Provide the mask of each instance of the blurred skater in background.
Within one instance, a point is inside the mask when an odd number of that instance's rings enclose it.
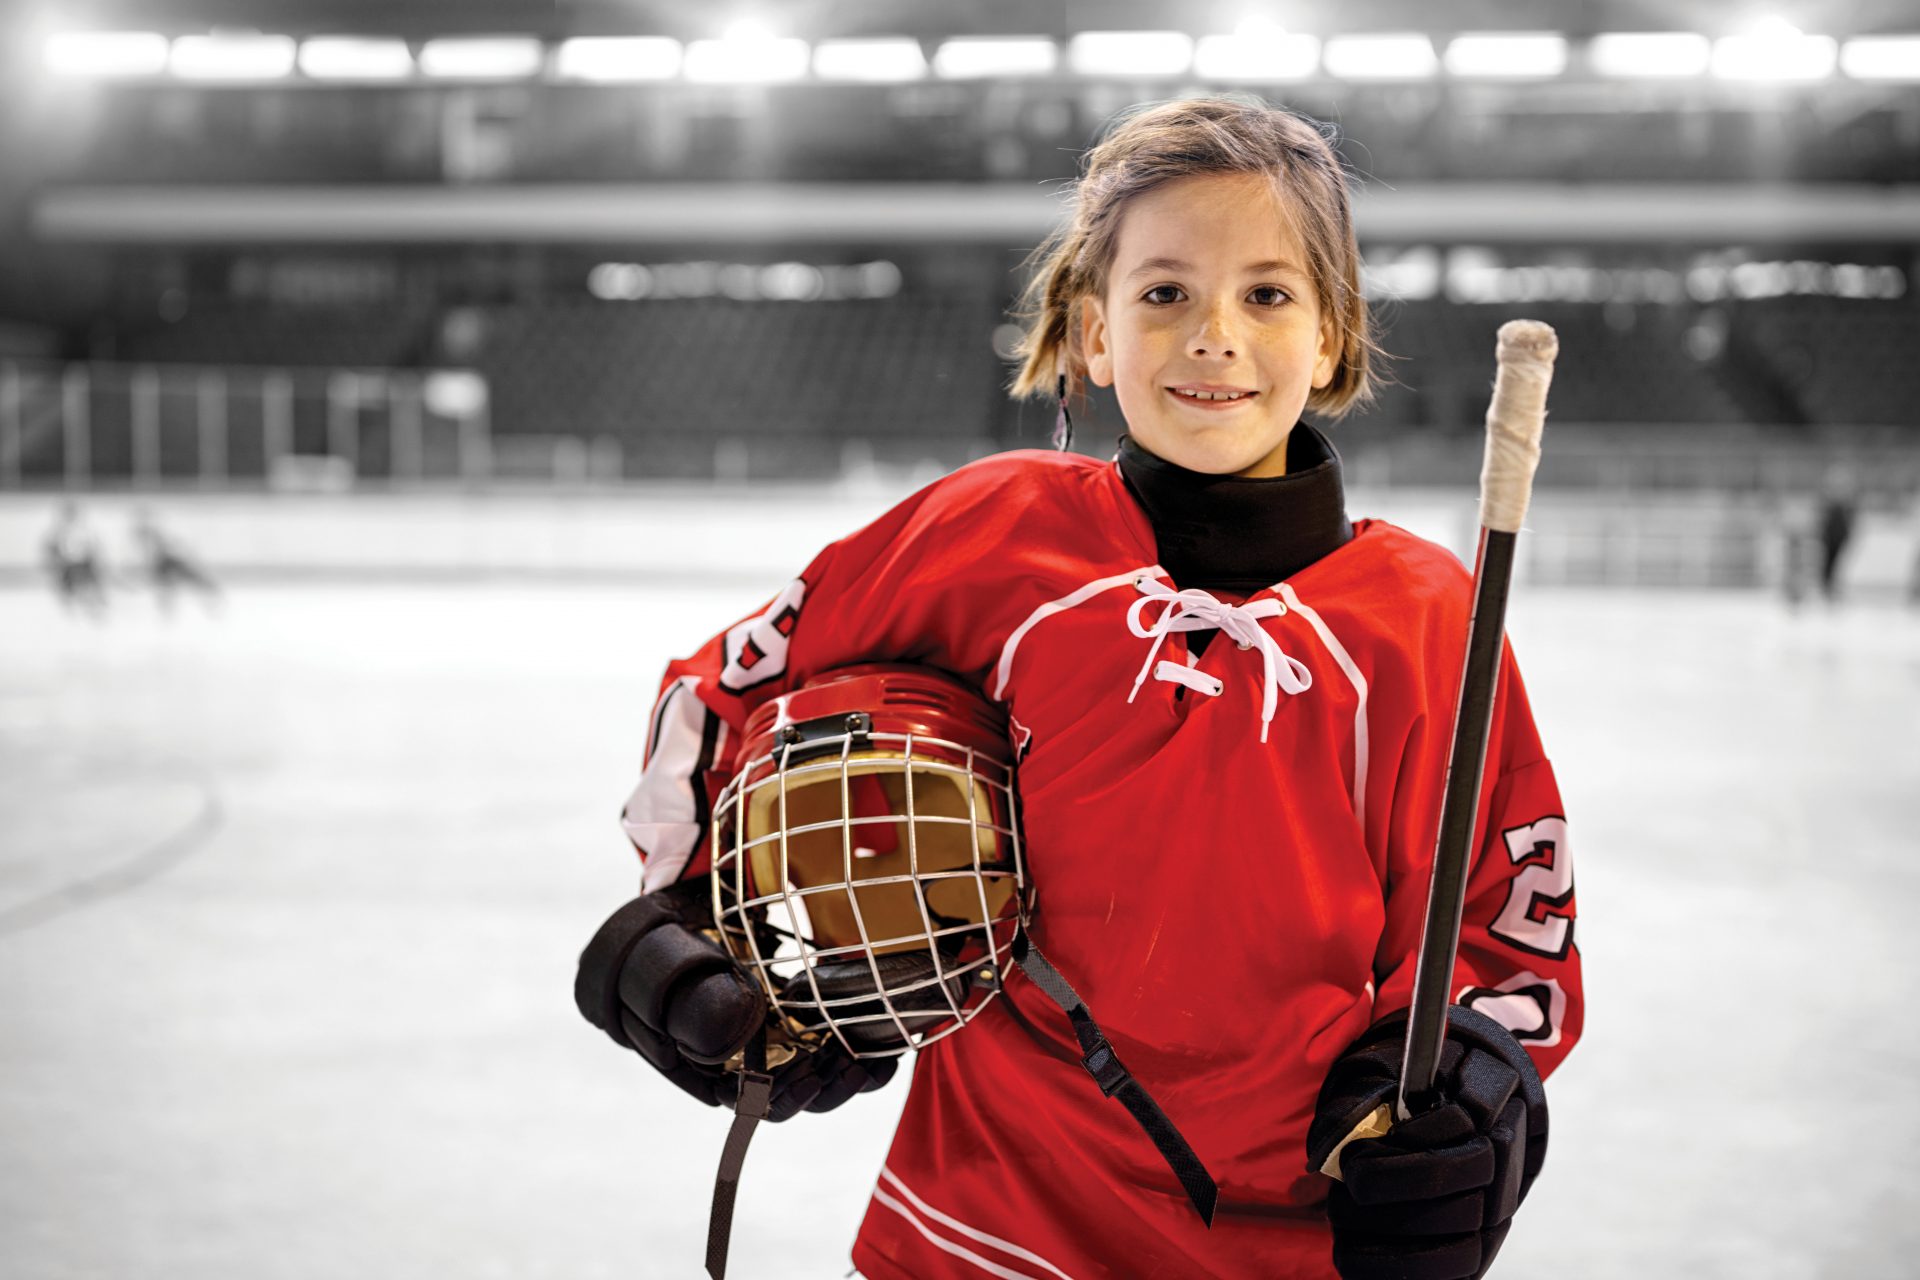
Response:
[[[43,543],[43,560],[52,579],[56,594],[64,610],[85,615],[96,620],[105,618],[106,606],[98,541],[86,521],[77,502],[68,499],[61,504],[52,527]]]
[[[1836,463],[1827,473],[1823,483],[1817,525],[1820,585],[1823,596],[1831,604],[1838,600],[1838,569],[1841,558],[1853,533],[1859,506],[1858,484],[1850,468]]]
[[[218,606],[221,592],[214,580],[185,553],[179,544],[161,531],[151,511],[143,507],[135,513],[134,536],[144,558],[146,570],[162,611],[171,615],[176,591],[183,588],[198,592],[210,611]]]

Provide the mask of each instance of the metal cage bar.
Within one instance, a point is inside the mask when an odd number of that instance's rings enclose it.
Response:
[[[1024,859],[1012,767],[963,744],[912,734],[862,735],[860,759],[854,757],[855,736],[843,735],[833,756],[794,762],[793,744],[784,743],[744,765],[715,801],[714,898],[715,922],[735,953],[755,974],[777,1015],[799,1035],[832,1035],[855,1057],[891,1056],[953,1034],[998,992],[998,973],[977,1001],[967,987],[988,964],[1003,965],[1011,936],[1010,921],[991,912],[986,881],[1012,881],[1015,919],[1025,915]],[[854,828],[890,826],[905,821],[907,873],[861,876],[854,865]],[[905,885],[913,895],[921,930],[879,939],[860,902],[860,890]],[[841,878],[837,883],[801,886],[794,883],[794,837],[838,830]],[[898,767],[906,814],[855,815],[852,779],[887,772]],[[968,830],[970,844],[964,865],[924,870],[917,826],[923,822]],[[928,892],[937,884],[972,877],[980,919],[939,925]],[[807,900],[844,897],[858,942],[819,946]],[[840,800],[836,818],[790,826],[792,794],[806,782],[833,784]],[[829,998],[823,992],[816,966],[856,957],[864,958],[873,989]],[[889,984],[879,969],[881,949],[910,950],[923,946],[932,960],[932,973]],[[922,813],[926,776],[941,776],[963,787],[966,816]],[[900,1044],[878,1052],[854,1048],[846,1029],[860,1025],[891,1026]],[[749,838],[749,811],[771,786],[777,830]],[[938,986],[945,1006],[903,1011],[896,998]],[[749,862],[776,850],[773,885],[755,885]],[[803,1007],[780,996],[802,974],[812,1001]],[[941,1023],[929,1031],[908,1026],[931,1019]],[[1011,851],[1011,863],[997,853],[990,862],[988,849]],[[958,938],[958,952],[943,952],[942,944]],[[870,754],[872,747],[893,745],[895,751]],[[976,932],[981,950],[967,956]],[[771,919],[776,906],[785,920]]]

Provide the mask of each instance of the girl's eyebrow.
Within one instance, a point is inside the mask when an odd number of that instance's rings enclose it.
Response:
[[[1144,261],[1124,278],[1128,281],[1164,271],[1184,271],[1192,269],[1192,264],[1180,259],[1156,257]],[[1289,262],[1282,260],[1267,260],[1249,264],[1243,269],[1243,273],[1250,275],[1278,272],[1300,275],[1299,269]]]

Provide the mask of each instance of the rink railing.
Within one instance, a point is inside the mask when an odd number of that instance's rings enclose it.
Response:
[[[144,363],[0,361],[0,490],[255,491],[292,492],[401,491],[543,486],[570,490],[652,480],[729,483],[830,480],[879,469],[890,474],[935,475],[999,448],[990,436],[823,440],[766,423],[743,423],[740,431],[714,437],[660,426],[654,408],[636,404],[634,433],[499,433],[492,422],[486,380],[474,370],[220,366]]]
[[[423,484],[485,480],[494,472],[495,441],[488,419],[485,382],[470,371],[162,365],[94,362],[48,363],[0,361],[0,488],[247,488],[342,489],[365,480]],[[577,440],[577,470],[590,471],[595,461]]]

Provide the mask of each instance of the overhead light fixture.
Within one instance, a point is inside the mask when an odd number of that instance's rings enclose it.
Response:
[[[1840,47],[1839,61],[1842,71],[1853,79],[1887,81],[1920,81],[1920,34],[1886,36],[1858,37],[1847,41]]]
[[[1594,36],[1588,46],[1588,60],[1597,75],[1621,78],[1681,78],[1701,75],[1708,69],[1713,47],[1706,36],[1693,32],[1659,32],[1655,33],[1607,33]]]
[[[1050,74],[1056,69],[1059,49],[1051,39],[1043,37],[957,37],[943,42],[935,52],[933,67],[939,77],[953,79],[999,78]]]
[[[1567,65],[1567,44],[1565,38],[1557,33],[1516,32],[1510,33],[1462,33],[1450,41],[1443,56],[1444,66],[1451,75],[1467,78],[1539,78],[1559,75]]]
[[[475,371],[458,369],[436,369],[425,373],[421,386],[423,405],[427,411],[441,417],[457,419],[470,418],[486,408],[489,401],[489,389],[485,378]]]
[[[1428,78],[1436,74],[1438,63],[1430,40],[1425,34],[1394,33],[1337,36],[1328,38],[1323,48],[1323,63],[1328,74],[1347,80],[1404,80]]]
[[[756,24],[737,23],[722,38],[691,41],[687,46],[682,72],[687,80],[699,83],[770,83],[795,81],[806,77],[810,60],[808,42],[799,38],[777,37]]]
[[[602,262],[590,270],[587,280],[587,288],[595,297],[609,301],[633,301],[650,296],[653,291],[653,273],[647,266],[638,263]]]
[[[421,48],[418,61],[420,69],[427,76],[440,79],[501,80],[531,77],[540,71],[543,55],[542,43],[530,36],[485,36],[481,37],[444,37],[427,41]]]
[[[1298,80],[1312,77],[1319,68],[1321,46],[1318,37],[1284,31],[1275,24],[1250,21],[1242,23],[1235,33],[1203,36],[1196,44],[1193,67],[1194,73],[1203,79],[1222,81],[1263,81]]]
[[[555,54],[555,73],[562,78],[605,83],[669,80],[678,75],[682,65],[683,50],[678,40],[665,37],[574,37],[561,42]]]
[[[918,40],[910,37],[878,37],[874,38],[822,40],[813,50],[813,72],[820,79],[871,82],[903,82],[919,80],[927,75],[927,62]]]
[[[43,47],[43,64],[50,73],[62,76],[97,78],[124,78],[158,75],[166,70],[170,44],[165,36],[154,32],[90,32],[57,32],[48,36]]]
[[[1090,31],[1073,35],[1068,46],[1069,68],[1077,74],[1095,76],[1172,76],[1185,74],[1192,66],[1194,42],[1190,36],[1178,31]]]
[[[309,78],[334,81],[380,81],[404,79],[413,71],[413,59],[405,41],[395,38],[325,36],[306,38],[299,45],[298,64],[301,72]]]
[[[296,52],[295,43],[291,36],[253,33],[218,33],[181,36],[173,40],[168,67],[177,78],[204,81],[260,81],[286,77],[294,70]]]
[[[1802,82],[1822,79],[1832,74],[1837,60],[1837,45],[1832,36],[1804,34],[1781,19],[1769,19],[1753,33],[1723,37],[1715,43],[1711,63],[1712,74],[1725,80]]]

